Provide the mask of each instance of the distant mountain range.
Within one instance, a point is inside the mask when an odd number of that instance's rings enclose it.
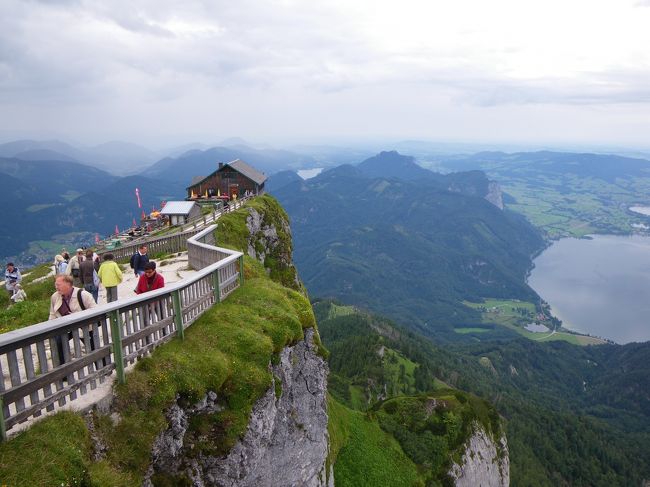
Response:
[[[118,141],[113,141],[90,147],[79,148],[57,140],[42,141],[30,140],[20,140],[11,142],[0,144],[0,157],[13,158],[24,160],[52,160],[76,162],[98,168],[117,175],[133,174],[149,166],[161,158],[159,154],[136,144]]]
[[[600,179],[607,182],[614,182],[618,178],[625,178],[646,177],[650,176],[650,160],[612,155],[585,153],[570,153],[546,151],[532,152],[506,153],[502,152],[482,152],[468,156],[455,156],[440,158],[444,165],[453,170],[465,170],[478,169],[502,173],[512,172],[520,175],[529,172],[536,174],[542,173],[554,174],[560,176],[574,175],[583,178],[589,177]]]
[[[475,311],[458,304],[463,300],[478,300],[483,297],[505,297],[536,300],[537,296],[525,283],[525,276],[531,264],[531,256],[543,247],[543,240],[539,233],[519,215],[496,207],[485,199],[490,183],[484,173],[475,171],[447,175],[435,174],[421,168],[409,157],[391,151],[369,159],[355,167],[347,165],[337,167],[306,181],[295,181],[273,191],[290,216],[295,245],[295,262],[311,296],[331,297],[377,311],[428,334],[457,339],[452,326],[481,322]]]
[[[268,149],[259,150],[243,146],[217,147],[205,150],[192,150],[177,157],[167,157],[159,161],[142,172],[143,175],[168,181],[182,181],[184,187],[188,186],[192,176],[206,176],[217,170],[219,162],[229,162],[239,158],[245,161],[267,175],[292,167],[298,168],[315,164],[312,158],[287,151]]]

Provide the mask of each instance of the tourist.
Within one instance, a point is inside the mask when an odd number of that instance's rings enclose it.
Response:
[[[118,300],[118,285],[123,281],[123,274],[121,268],[114,260],[114,254],[108,253],[103,256],[104,260],[99,269],[98,275],[102,284],[105,288],[107,293],[107,302],[109,303]]]
[[[10,298],[10,300],[14,293],[15,285],[21,282],[22,278],[20,271],[17,267],[15,267],[13,262],[9,262],[6,266],[5,277],[5,286]]]
[[[95,263],[93,257],[94,253],[93,250],[87,250],[85,254],[85,259],[80,265],[80,280],[83,287],[87,292],[91,293],[96,304],[98,302],[99,282],[95,268]]]
[[[156,266],[155,262],[147,262],[144,268],[144,274],[140,276],[137,286],[135,290],[136,294],[141,294],[150,291],[162,288],[164,287],[164,279],[162,275],[156,272]]]
[[[76,255],[69,260],[68,265],[65,272],[67,275],[71,275],[73,279],[74,287],[82,287],[83,285],[80,278],[81,273],[80,270],[80,265],[84,259],[83,255],[85,251],[79,247],[76,251]]]
[[[136,275],[141,276],[144,274],[146,264],[150,261],[147,253],[148,247],[144,244],[139,246],[139,248],[132,258],[131,263],[131,267],[133,268]]]
[[[52,294],[49,313],[50,320],[64,316],[87,309],[93,308],[96,304],[91,294],[84,290],[75,288],[73,284],[74,281],[72,276],[66,274],[55,277],[55,284],[56,292]],[[56,335],[54,338],[58,354],[58,364],[64,364],[65,358],[63,347],[63,341],[61,335]],[[95,347],[93,334],[91,332],[90,341],[90,347],[92,351]],[[68,339],[73,338],[70,332]]]
[[[12,296],[11,295],[11,300],[15,303],[21,302],[25,300],[27,296],[25,292],[22,288],[21,284],[17,283],[16,283],[14,287],[14,292]]]
[[[58,253],[55,257],[54,266],[54,271],[56,275],[64,274],[66,270],[68,264],[63,255],[59,254]]]

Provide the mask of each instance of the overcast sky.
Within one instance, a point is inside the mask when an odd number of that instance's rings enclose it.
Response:
[[[23,137],[61,137],[89,144],[115,139],[158,145],[196,141],[209,142],[232,136],[267,142],[374,138],[480,142],[616,144],[650,148],[650,0],[424,0],[336,0],[274,1],[122,0],[100,1],[70,0],[1,0],[0,9],[0,140]]]

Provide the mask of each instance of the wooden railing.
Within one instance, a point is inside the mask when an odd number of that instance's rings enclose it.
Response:
[[[187,242],[188,238],[198,233],[209,224],[213,223],[224,213],[240,208],[250,197],[229,203],[228,209],[220,209],[205,215],[196,218],[182,225],[178,226],[178,232],[167,236],[138,238],[125,245],[111,249],[99,249],[97,254],[102,255],[108,253],[112,253],[115,260],[122,260],[130,258],[138,249],[142,245],[147,245],[149,255],[164,253],[168,254],[187,250]]]
[[[194,275],[159,290],[148,292],[136,297],[125,299],[0,335],[0,439],[6,438],[7,432],[20,423],[35,418],[77,399],[93,390],[114,372],[119,383],[125,381],[125,368],[160,345],[177,336],[183,338],[184,332],[206,309],[226,298],[243,281],[243,253],[215,247],[213,233],[217,225],[213,225],[187,240],[189,264],[199,271]]]

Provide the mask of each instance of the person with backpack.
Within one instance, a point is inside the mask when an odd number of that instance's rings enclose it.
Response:
[[[132,256],[130,260],[130,266],[134,271],[136,275],[141,276],[144,274],[145,269],[145,265],[149,262],[149,258],[147,252],[147,248],[146,244],[142,244],[136,252]]]
[[[5,277],[5,286],[10,298],[13,296],[15,289],[15,285],[21,282],[22,278],[20,271],[14,264],[13,262],[8,262],[6,266]]]
[[[106,288],[107,296],[107,302],[109,303],[118,300],[118,285],[123,281],[123,274],[121,268],[114,260],[114,254],[108,253],[103,256],[104,260],[99,268],[98,275],[102,284]]]
[[[96,304],[98,301],[98,297],[100,280],[98,278],[93,257],[94,253],[93,250],[86,250],[85,259],[80,265],[80,280],[85,290],[92,294]]]
[[[85,290],[74,287],[73,283],[74,281],[72,276],[65,274],[56,276],[55,281],[55,286],[56,292],[52,293],[49,314],[49,320],[69,315],[69,314],[82,311],[86,309],[93,308],[96,304],[92,295]],[[56,343],[58,364],[63,364],[65,360],[63,349],[63,340],[60,334],[54,337]],[[91,334],[90,341],[90,347],[92,351],[95,348],[94,343],[94,338]],[[73,338],[69,333],[68,339]]]
[[[80,266],[84,259],[83,255],[84,253],[83,249],[77,248],[76,255],[71,258],[66,269],[65,273],[73,278],[74,287],[82,287],[83,284],[80,278],[81,275]]]

